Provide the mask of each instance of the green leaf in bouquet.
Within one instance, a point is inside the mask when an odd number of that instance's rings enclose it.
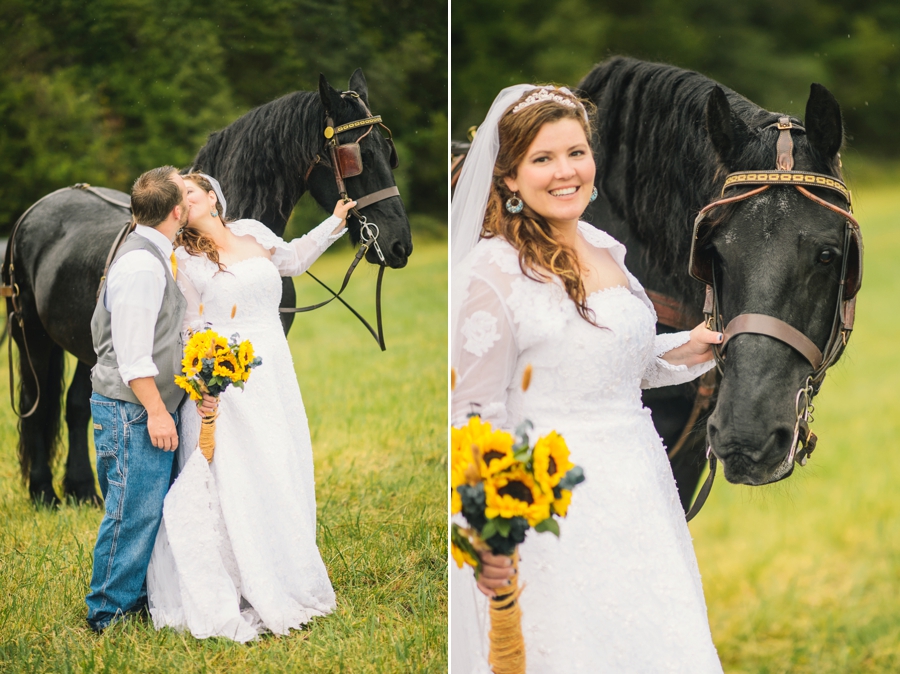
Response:
[[[548,531],[554,534],[558,537],[560,536],[560,530],[558,522],[551,516],[537,524],[533,529],[537,532],[546,532]]]
[[[558,484],[559,489],[569,490],[571,491],[574,487],[584,481],[585,477],[582,468],[579,466],[575,466],[574,468],[570,469],[560,481]]]
[[[511,530],[511,524],[509,519],[503,518],[496,518],[495,520],[497,529],[500,535],[504,537],[509,537]]]
[[[233,382],[233,386],[239,389],[244,389],[244,383],[241,379],[237,381]]]
[[[488,544],[493,554],[504,555],[510,555],[514,552],[516,545],[524,542],[529,526],[528,521],[523,517],[517,516],[507,520],[510,530],[508,536],[504,537],[498,532],[489,537],[482,535],[482,539]]]
[[[498,520],[502,518],[495,518],[491,519],[488,519],[480,532],[483,539],[488,539],[500,533]]]

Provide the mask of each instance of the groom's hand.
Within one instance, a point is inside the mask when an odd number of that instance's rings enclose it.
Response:
[[[153,446],[166,451],[174,451],[178,445],[178,436],[173,418],[168,412],[162,400],[153,377],[140,377],[127,382],[135,395],[148,412],[147,431]]]
[[[165,451],[174,451],[178,445],[178,439],[177,430],[173,419],[163,405],[161,413],[150,414],[148,409],[148,422],[147,427],[151,442],[154,446]]]

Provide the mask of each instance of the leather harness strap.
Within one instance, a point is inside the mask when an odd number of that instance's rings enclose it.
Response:
[[[793,152],[793,144],[790,131],[794,126],[788,116],[781,116],[776,124],[777,127],[780,131],[776,146],[777,155],[776,166],[780,171],[791,171],[794,165]]]
[[[691,308],[674,298],[659,292],[644,288],[655,309],[659,323],[681,330],[689,330],[695,327],[701,320]]]
[[[379,201],[395,196],[400,197],[399,188],[395,185],[375,192],[360,198],[356,200],[357,202],[355,209],[361,209]]]
[[[770,336],[791,346],[807,359],[816,371],[823,363],[823,354],[816,345],[800,331],[783,321],[768,315],[753,313],[745,313],[737,316],[728,323],[724,330],[724,340],[720,347],[724,351],[729,341],[734,337],[740,334],[750,333]]]

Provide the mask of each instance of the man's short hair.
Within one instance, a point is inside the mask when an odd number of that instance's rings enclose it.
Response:
[[[183,205],[183,194],[181,188],[171,179],[172,173],[177,173],[177,169],[172,166],[163,166],[146,172],[139,176],[133,185],[131,192],[131,201],[133,217],[136,223],[151,227],[155,227],[164,222],[175,206]]]

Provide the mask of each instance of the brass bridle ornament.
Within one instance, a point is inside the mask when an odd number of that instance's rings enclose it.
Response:
[[[704,311],[709,329],[722,332],[724,336],[722,345],[712,346],[718,369],[722,373],[727,345],[732,338],[743,333],[766,335],[791,346],[809,362],[814,370],[799,387],[795,402],[796,421],[790,450],[773,477],[775,481],[787,474],[796,460],[803,467],[816,446],[817,437],[809,428],[814,408],[811,400],[818,393],[828,368],[837,361],[845,348],[854,324],[856,297],[861,285],[863,248],[860,226],[852,214],[851,192],[840,179],[827,175],[793,170],[793,144],[790,131],[805,132],[803,127],[783,115],[773,126],[779,129],[777,169],[773,171],[744,171],[730,173],[726,178],[720,198],[701,209],[694,222],[689,268],[689,275],[707,285]],[[743,201],[763,193],[773,185],[794,187],[801,194],[815,203],[841,216],[845,222],[838,295],[830,334],[824,349],[820,350],[805,334],[778,318],[764,314],[746,313],[738,315],[725,324],[722,316],[713,258],[704,247],[711,226],[705,222],[711,211],[718,207]],[[707,451],[710,467],[709,475],[687,515],[688,521],[697,513],[708,495],[715,473],[717,459],[709,446]],[[847,208],[834,205],[809,191],[809,187],[825,189],[840,196]],[[726,196],[728,190],[747,186],[754,188],[741,194]]]

